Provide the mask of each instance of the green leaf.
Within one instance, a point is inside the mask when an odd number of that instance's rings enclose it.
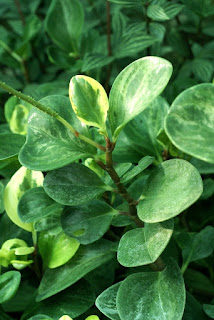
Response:
[[[73,318],[75,318],[82,314],[90,308],[94,303],[95,295],[90,284],[86,280],[82,279],[74,285],[54,296],[38,303],[32,302],[32,304],[28,306],[28,308],[25,312],[23,319],[24,320],[28,319],[29,315],[38,314],[38,313],[43,314],[48,314],[52,318],[57,320],[64,314],[69,314]]]
[[[145,57],[135,61],[129,65],[119,74],[114,82],[110,92],[109,105],[110,103],[109,112],[109,120],[111,129],[113,136],[113,141],[116,141],[119,134],[123,127],[131,120],[144,110],[163,90],[169,81],[172,71],[172,67],[171,63],[164,59],[156,57]]]
[[[22,166],[13,176],[7,185],[4,192],[4,202],[5,210],[10,219],[17,225],[22,228],[30,232],[32,231],[33,227],[32,223],[23,223],[18,216],[17,207],[18,207],[18,203],[23,194],[29,189],[34,187],[41,186],[44,178],[42,172],[32,171]]]
[[[37,221],[50,215],[54,215],[54,214],[62,211],[62,205],[59,204],[54,201],[47,195],[42,187],[36,187],[38,188],[33,188],[26,191],[19,201],[18,206],[18,215],[22,222],[27,223],[29,223]]]
[[[192,70],[195,76],[200,80],[204,82],[210,82],[212,78],[213,72],[213,65],[210,61],[203,59],[197,58],[192,61]]]
[[[28,124],[27,139],[19,155],[19,159],[22,164],[28,168],[36,170],[43,170],[41,171],[52,170],[61,167],[81,158],[91,156],[91,154],[95,153],[95,148],[84,142],[76,137],[61,123],[56,119],[47,114],[43,113],[34,107],[30,112]],[[41,103],[51,108],[71,124],[80,133],[89,136],[88,130],[77,118],[70,105],[69,98],[62,96],[50,96],[40,100]]]
[[[66,234],[77,239],[80,243],[85,245],[93,242],[97,240],[103,236],[108,229],[111,223],[113,216],[118,212],[104,202],[99,200],[95,200],[83,206],[71,207],[67,207],[63,210],[61,218],[62,227]]]
[[[107,112],[109,108],[108,98],[104,88],[103,88],[101,84],[92,78],[82,75],[78,75],[71,78],[69,86],[69,95],[72,107],[78,118],[81,121],[87,125],[98,127],[107,137],[106,126],[105,124],[107,116]]]
[[[189,268],[185,271],[184,276],[184,278],[186,286],[190,289],[189,290],[197,292],[199,291],[203,294],[204,292],[206,295],[213,296],[214,296],[214,286],[210,279],[209,279],[202,273],[193,269]]]
[[[0,213],[3,213],[4,211],[4,207],[3,196],[4,190],[4,186],[0,181]]]
[[[16,271],[8,271],[0,276],[0,303],[6,302],[7,301],[11,299],[15,294],[18,289],[21,280],[21,276],[20,272]]]
[[[54,235],[49,232],[44,232],[40,233],[39,238],[38,247],[43,260],[43,265],[45,269],[47,267],[53,269],[65,264],[67,262],[74,256],[79,247],[79,242],[75,239],[72,238],[68,236],[62,231],[56,235]]]
[[[168,2],[161,6],[162,5],[158,5],[154,4],[149,5],[147,12],[148,17],[156,21],[166,21],[171,19],[175,17],[184,7],[182,4],[176,3],[170,3]]]
[[[81,72],[86,72],[86,73],[91,70],[101,68],[113,62],[114,58],[103,54],[97,53],[88,53],[88,51],[84,57],[83,64],[81,70]]]
[[[97,308],[106,316],[110,319],[113,320],[121,320],[121,318],[119,316],[116,305],[116,298],[118,291],[119,288],[122,282],[119,282],[108,288],[100,294],[97,298],[95,302]]]
[[[33,316],[27,320],[53,320],[53,319],[45,315],[39,314],[34,316]]]
[[[25,142],[25,137],[22,136],[22,135],[11,133],[1,133],[0,136],[0,142],[1,140],[0,149],[0,160],[8,159],[18,155],[21,148]]]
[[[144,228],[139,228],[126,232],[122,237],[119,243],[118,251],[117,256],[118,262],[122,265],[126,267],[134,267],[149,264],[155,262],[161,254],[167,245],[172,235],[174,223],[172,219],[161,223],[145,224]]]
[[[16,133],[22,135],[26,135],[27,131],[27,121],[29,113],[30,109],[31,111],[32,106],[28,106],[20,104],[17,104],[15,107],[13,112],[9,123],[10,125],[10,130],[14,133]]]
[[[166,269],[161,272],[152,272],[136,273],[129,276],[123,281],[119,288],[116,300],[117,307],[121,320],[136,320],[140,319],[147,320],[155,319],[162,320],[173,320],[171,319],[181,320],[183,315],[185,303],[185,288],[182,276],[179,268],[175,262],[171,259]]]
[[[48,10],[46,20],[46,29],[53,42],[66,51],[70,52],[72,51],[77,52],[78,48],[78,45],[82,31],[83,27],[84,19],[84,13],[82,3],[78,0],[71,0],[73,1],[65,0],[53,0]]]
[[[214,304],[209,304],[211,305],[207,304],[203,304],[203,309],[206,314],[207,315],[211,318],[214,318]]]
[[[132,179],[138,175],[140,173],[146,169],[149,165],[153,163],[154,159],[153,157],[147,156],[146,156],[139,161],[138,165],[133,168],[133,169],[129,171],[122,177],[121,182],[124,183]]]
[[[85,166],[77,163],[74,163],[67,166],[50,172],[46,175],[43,186],[46,193],[54,200],[62,204],[67,205],[74,206],[84,204],[92,200],[104,192],[112,188],[106,185],[105,185],[99,177],[91,170]]]
[[[84,320],[100,320],[100,318],[99,317],[95,315],[92,315],[88,317]],[[63,319],[62,318],[62,320],[63,320]],[[66,320],[66,319],[65,318],[65,320]]]
[[[30,15],[32,16],[28,17],[26,23],[24,27],[23,36],[23,40],[26,42],[30,41],[32,39],[37,35],[41,28],[42,24],[39,18],[35,15]]]
[[[186,303],[184,313],[182,320],[207,320],[207,318],[204,313],[201,305],[190,293],[186,292]]]
[[[191,164],[184,160],[178,159],[173,159],[164,162],[157,167],[150,175],[143,190],[142,196],[138,206],[138,215],[141,220],[145,222],[152,223],[167,220],[177,215],[193,204],[200,196],[202,194],[203,188],[202,180],[198,172]]]
[[[201,199],[204,200],[206,200],[211,197],[214,193],[214,180],[210,178],[208,178],[203,180],[203,194],[201,195]]]
[[[184,91],[176,98],[171,107],[165,123],[165,130],[168,136],[174,145],[182,151],[195,157],[214,164],[214,152],[213,143],[214,131],[213,124],[214,102],[214,84],[199,84]]]
[[[205,174],[205,175],[214,173],[214,164],[209,163],[198,159],[197,158],[193,158],[190,160],[190,164],[191,162],[196,168],[199,172],[201,174]]]
[[[92,244],[85,246],[80,247],[76,255],[68,262],[64,265],[55,269],[55,270],[50,269],[46,270],[38,290],[37,302],[43,300],[61,291],[75,283],[85,275],[96,268],[112,259],[114,257],[114,253],[112,249],[113,244],[109,241],[101,239]]]

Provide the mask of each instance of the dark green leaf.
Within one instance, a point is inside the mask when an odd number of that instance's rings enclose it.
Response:
[[[153,157],[147,156],[146,156],[139,161],[138,165],[133,168],[133,169],[128,172],[122,177],[121,182],[124,183],[132,179],[137,175],[143,171],[150,165],[153,163],[154,159]]]
[[[0,142],[1,140],[0,149],[0,160],[11,158],[16,155],[20,153],[19,152],[21,148],[25,142],[25,137],[19,134],[9,133],[1,133],[0,136]]]
[[[21,280],[21,276],[20,272],[16,271],[8,271],[0,276],[0,303],[6,302],[7,301],[11,299],[15,294],[18,289]]]
[[[203,307],[204,312],[211,318],[214,318],[214,304],[207,305],[209,304],[204,304]]]

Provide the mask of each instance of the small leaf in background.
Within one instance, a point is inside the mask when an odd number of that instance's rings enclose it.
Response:
[[[92,200],[96,197],[108,190],[111,190],[112,188],[104,184],[100,178],[91,170],[85,166],[77,163],[74,163],[67,166],[50,172],[46,175],[43,186],[46,193],[54,200],[62,204],[67,205],[74,206],[84,204]]]
[[[203,186],[201,177],[197,170],[189,163],[187,161],[179,159],[173,159],[164,162],[157,167],[150,175],[144,187],[142,195],[138,207],[138,215],[141,220],[145,222],[152,223],[167,220],[177,215],[193,204],[200,196],[203,190]]]
[[[210,178],[208,178],[203,180],[203,192],[200,199],[202,200],[206,200],[211,197],[214,193],[214,180]]]
[[[210,82],[212,79],[213,71],[213,67],[212,63],[208,60],[197,58],[192,61],[192,71],[197,78],[203,82]]]
[[[188,154],[200,159],[214,164],[214,149],[213,145],[214,133],[214,126],[213,128],[214,119],[213,115],[214,111],[214,88],[213,84],[199,84],[184,91],[175,99],[166,118],[165,126],[165,130],[172,143],[179,149]]]
[[[86,246],[81,246],[76,254],[70,261],[63,265],[55,269],[47,269],[43,277],[38,290],[37,301],[40,301],[46,299],[70,286],[86,275],[86,274],[112,259],[115,255],[112,250],[113,246],[112,242],[104,239],[100,239],[94,243]]]
[[[84,55],[83,64],[81,70],[81,72],[87,72],[90,70],[97,69],[105,66],[113,62],[114,58],[115,57],[109,57],[109,56],[98,53],[86,53],[85,57]]]
[[[100,318],[99,317],[95,315],[92,315],[88,317],[84,320],[100,320]]]
[[[171,319],[181,320],[183,315],[185,303],[185,287],[181,272],[175,261],[171,259],[166,269],[161,272],[152,272],[136,273],[129,276],[123,281],[119,288],[116,300],[117,309],[121,320],[135,320],[139,319],[148,320],[154,319],[163,320],[173,320]]]
[[[171,19],[175,17],[184,7],[183,5],[178,3],[173,3],[167,2],[162,5],[154,4],[150,4],[147,10],[147,16],[153,20],[156,21],[166,21]]]
[[[62,231],[58,234],[54,235],[49,232],[44,232],[40,233],[39,238],[38,247],[41,255],[42,257],[44,270],[47,267],[52,269],[58,267],[64,264],[70,260],[75,254],[79,247],[79,242],[75,239],[68,236]]]
[[[2,182],[0,182],[0,214],[4,212],[4,204],[3,200],[4,186]]]
[[[69,86],[69,95],[72,107],[78,119],[87,125],[92,126],[99,127],[100,131],[107,135],[105,122],[107,117],[107,112],[109,108],[108,98],[104,88],[103,88],[101,84],[92,78],[82,75],[78,75],[71,78]]]
[[[71,52],[78,52],[78,46],[83,27],[84,21],[84,13],[82,3],[78,0],[71,0],[73,1],[65,0],[55,0],[52,1],[47,13],[46,20],[46,29],[53,42],[66,51]]]
[[[174,224],[173,220],[169,220],[159,223],[154,223],[150,224],[146,223],[144,227],[131,230],[125,233],[120,240],[117,255],[118,262],[122,265],[126,267],[134,267],[149,264],[155,262],[161,254],[167,245],[172,235],[173,231]]]
[[[139,162],[133,169],[129,171],[122,177],[121,182],[124,183],[132,179],[147,168],[147,167],[153,163],[154,159],[153,157],[147,156],[143,158],[142,158]]]
[[[67,207],[62,211],[61,221],[62,227],[66,234],[77,239],[80,243],[85,245],[93,242],[97,240],[103,236],[108,229],[115,214],[117,214],[117,211],[104,202],[99,200],[95,200],[86,204],[88,205],[73,207]]]
[[[106,316],[110,319],[113,320],[121,320],[121,318],[119,316],[116,305],[116,298],[118,291],[119,288],[122,282],[119,282],[108,288],[100,294],[97,298],[95,302],[97,308]]]
[[[23,37],[23,41],[26,42],[27,42],[34,38],[39,32],[41,28],[42,24],[39,18],[35,15],[32,15],[28,17],[24,28]]]
[[[56,169],[81,158],[89,156],[95,152],[95,148],[84,142],[76,137],[61,123],[56,119],[34,108],[33,108],[30,113],[29,117],[26,143],[21,150],[19,157],[19,161],[26,167],[31,169],[44,171]],[[39,100],[43,104],[50,107],[71,124],[80,133],[89,136],[88,130],[77,118],[70,105],[69,98],[62,96],[54,96],[53,95]]]
[[[33,316],[28,319],[29,320],[53,320],[53,319],[45,315],[39,314],[34,316]]]
[[[214,300],[212,304],[203,304],[203,309],[206,314],[207,315],[211,318],[214,318]]]
[[[32,231],[33,227],[32,223],[23,223],[18,216],[17,207],[18,207],[18,203],[23,194],[29,189],[34,187],[41,186],[43,182],[44,177],[41,171],[32,171],[22,166],[12,177],[8,184],[6,185],[4,193],[4,202],[5,210],[8,216],[15,224],[24,229],[30,232]]]
[[[167,60],[156,57],[145,57],[135,61],[129,65],[119,74],[114,82],[110,92],[109,105],[109,121],[113,137],[113,141],[116,141],[119,134],[123,127],[146,108],[164,89],[170,79],[172,71],[172,65]]]
[[[204,312],[203,313],[202,305],[188,292],[186,292],[186,303],[184,313],[182,320],[207,320],[207,318]]]
[[[47,195],[42,187],[35,187],[37,188],[33,188],[26,191],[19,201],[18,206],[18,215],[22,222],[27,223],[35,222],[36,221],[46,217],[50,215],[53,215],[58,212],[62,211],[62,205],[59,204],[54,201]]]
[[[25,137],[19,134],[9,133],[1,133],[0,136],[0,142],[1,140],[0,149],[0,160],[8,159],[13,157],[19,154],[21,148],[25,142]]]
[[[6,302],[7,301],[11,299],[15,294],[18,289],[21,280],[21,276],[20,272],[16,271],[8,271],[0,276],[0,303]]]

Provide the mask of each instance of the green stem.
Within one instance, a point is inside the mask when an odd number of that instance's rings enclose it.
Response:
[[[20,92],[5,84],[4,82],[0,81],[0,87],[5,90],[17,97],[29,103],[34,106],[41,111],[55,118],[71,131],[75,136],[84,141],[103,151],[106,151],[106,148],[85,136],[76,131],[76,129],[63,118],[56,112],[50,108],[46,106],[45,106],[31,97],[24,94]]]

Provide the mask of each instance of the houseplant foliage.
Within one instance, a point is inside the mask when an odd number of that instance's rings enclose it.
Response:
[[[176,2],[173,6],[169,1],[112,0],[112,24],[111,52],[103,50],[103,35],[98,23],[95,9],[103,8],[100,0],[96,6],[87,3],[85,11],[82,2],[53,0],[48,8],[40,6],[40,0],[26,8],[33,13],[25,25],[18,57],[5,46],[15,60],[23,82],[25,94],[32,90],[31,97],[18,91],[17,82],[11,87],[0,80],[0,88],[14,95],[6,101],[4,114],[7,122],[0,125],[0,170],[2,177],[0,184],[0,263],[1,267],[0,284],[0,318],[11,320],[94,320],[109,319],[113,320],[166,319],[200,320],[213,318],[213,262],[214,238],[213,216],[214,130],[214,87],[211,81],[210,69],[212,45],[208,45],[206,58],[192,60],[190,72],[185,64],[189,60],[189,49],[177,51],[174,36],[186,48],[181,39],[181,33],[190,34],[195,28],[209,37],[209,20],[212,13],[209,0],[202,7],[197,1],[193,9],[189,1]],[[54,65],[55,79],[48,79],[48,66],[41,84],[28,84],[27,61],[35,61],[28,49],[43,41],[52,41],[45,55],[38,53],[40,63],[48,57]],[[167,55],[173,52],[184,56],[183,67],[187,83],[183,82],[173,55],[174,74]],[[93,30],[98,34],[97,51],[86,42],[87,50],[83,48],[84,41],[93,40]],[[44,34],[36,13],[43,15],[42,8],[47,11]],[[179,27],[177,32],[172,28],[165,40],[164,34],[174,20]],[[141,9],[147,20],[140,15],[133,25],[133,16]],[[195,19],[192,27],[185,18],[190,12]],[[197,55],[203,50],[187,41]],[[129,26],[135,40],[131,42],[128,32]],[[145,19],[144,34],[139,30]],[[103,77],[102,70],[106,70],[107,83]],[[91,26],[84,30],[83,21]],[[159,95],[164,91],[168,101]],[[57,22],[64,17],[60,29]],[[67,78],[66,71],[71,77],[65,86]],[[182,27],[179,18],[187,24]],[[72,12],[69,22],[67,12]],[[61,71],[62,79],[56,79]]]

